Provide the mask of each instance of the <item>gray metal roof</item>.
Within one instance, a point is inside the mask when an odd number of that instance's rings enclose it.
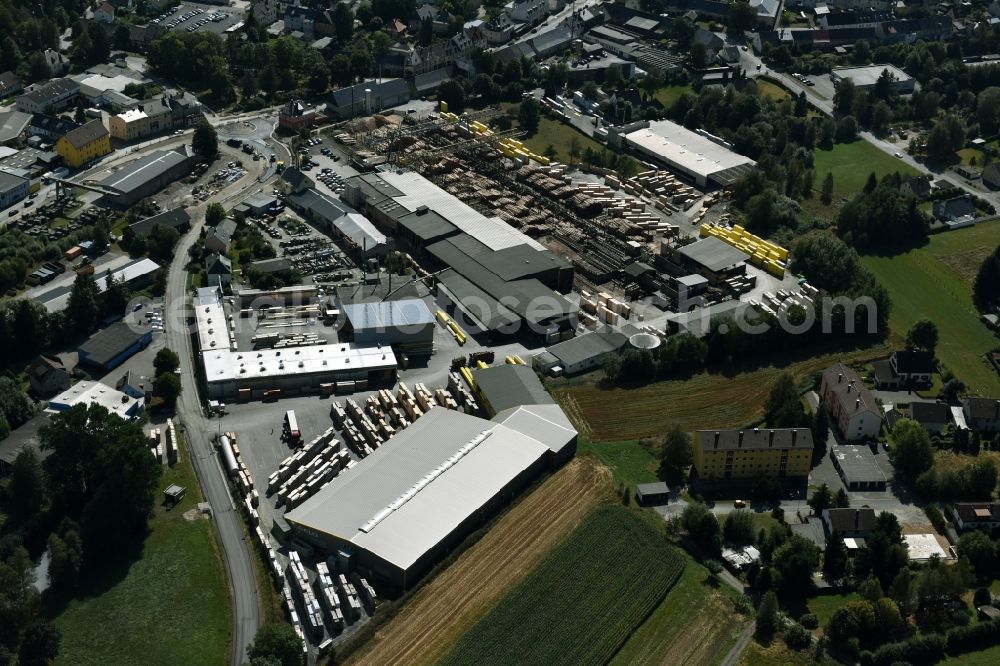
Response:
[[[878,465],[868,445],[838,445],[833,448],[833,453],[848,483],[885,483],[886,479]]]
[[[423,327],[428,324],[434,324],[435,320],[434,316],[424,301],[420,299],[403,299],[401,300],[345,304],[341,306],[345,316],[351,323],[355,331],[363,329],[372,329],[383,330],[411,326]]]
[[[101,180],[100,185],[116,190],[122,193],[127,193],[145,185],[149,181],[160,176],[167,171],[187,160],[190,157],[179,150],[160,150],[129,163],[121,169]]]
[[[474,378],[479,390],[496,413],[515,407],[525,405],[554,404],[554,400],[545,390],[535,373],[530,367],[522,365],[498,365],[474,371]]]
[[[100,365],[106,364],[145,336],[149,332],[137,330],[125,322],[116,322],[96,334],[80,346],[78,350],[90,362]]]
[[[11,111],[4,113],[0,113],[0,143],[10,141],[18,137],[25,129],[31,119],[31,114],[18,111]]]
[[[425,242],[431,242],[459,233],[457,228],[434,211],[428,210],[422,213],[418,211],[409,212],[398,217],[397,221],[400,227],[405,229],[418,238]]]
[[[495,415],[492,420],[518,431],[529,434],[532,438],[540,442],[556,454],[576,439],[577,432],[558,404],[538,404],[536,405],[523,405],[507,409]]]
[[[625,335],[614,330],[590,332],[559,343],[548,348],[548,352],[554,355],[564,367],[574,365],[610,352],[618,351],[627,343],[628,339]]]
[[[437,407],[394,436],[358,465],[342,472],[331,483],[285,517],[288,521],[346,540],[403,569],[407,569],[447,537],[513,479],[540,459],[549,449],[530,436],[505,425]]]
[[[748,260],[749,255],[721,240],[710,236],[683,247],[678,251],[681,255],[713,272],[721,271]]]

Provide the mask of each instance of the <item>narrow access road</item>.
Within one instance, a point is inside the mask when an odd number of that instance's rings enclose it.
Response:
[[[177,352],[180,359],[182,390],[176,409],[189,445],[189,454],[206,498],[212,508],[212,514],[229,579],[233,600],[233,646],[231,664],[240,666],[246,661],[246,650],[261,623],[261,610],[252,557],[252,546],[246,539],[241,516],[234,508],[226,479],[213,448],[212,439],[217,427],[206,419],[200,404],[191,339],[191,328],[187,322],[188,274],[185,268],[188,258],[188,250],[199,236],[208,204],[227,200],[257,184],[257,170],[251,165],[248,175],[204,202],[187,209],[194,223],[191,230],[178,242],[168,275],[164,313],[167,345]],[[220,146],[222,153],[231,152]]]

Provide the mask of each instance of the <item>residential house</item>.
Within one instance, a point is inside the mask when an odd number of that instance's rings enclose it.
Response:
[[[893,351],[889,359],[873,363],[873,373],[876,387],[881,390],[895,390],[903,388],[925,387],[930,385],[932,381],[932,376],[936,369],[933,355],[929,352],[917,350]]]
[[[231,259],[219,253],[213,253],[206,261],[206,267],[207,281],[209,286],[217,286],[222,287],[231,285],[233,275]]]
[[[781,0],[750,0],[750,5],[756,10],[757,16],[757,22],[761,29],[774,29],[782,9],[782,4]]]
[[[823,509],[822,518],[827,531],[830,536],[836,534],[842,538],[867,537],[876,526],[876,515],[874,509],[865,507],[861,508],[833,508]]]
[[[260,25],[268,26],[277,21],[280,15],[283,11],[283,6],[281,0],[254,0],[251,7],[255,18]]]
[[[100,23],[111,24],[115,22],[115,7],[107,2],[102,2],[94,11],[94,20]]]
[[[227,218],[214,228],[210,229],[206,234],[204,244],[206,249],[224,254],[228,253],[229,247],[237,227],[236,221]]]
[[[707,431],[696,431],[693,460],[693,467],[696,477],[702,481],[729,480],[751,480],[762,476],[774,479],[787,478],[806,478],[809,473],[813,452],[813,438],[809,428],[755,429]]]
[[[187,96],[165,95],[161,97],[143,101],[129,109],[109,117],[109,127],[111,136],[118,141],[132,141],[174,129],[190,126],[200,115],[200,104],[192,97]]]
[[[876,27],[884,22],[892,19],[892,13],[884,11],[857,10],[853,11],[834,12],[819,16],[817,22],[824,29],[836,28],[865,28]]]
[[[36,357],[28,367],[28,375],[31,392],[40,397],[48,397],[70,388],[70,374],[61,360],[57,357],[43,354]]]
[[[407,36],[407,25],[397,18],[390,21],[384,25],[383,30],[392,38],[397,41],[405,40]]]
[[[513,37],[514,24],[506,14],[500,14],[482,25],[482,32],[487,42],[491,46],[496,46],[505,44]]]
[[[58,78],[33,86],[31,90],[19,96],[15,101],[15,108],[20,111],[28,113],[50,113],[62,111],[72,105],[80,91],[80,83],[67,78]]]
[[[879,433],[882,422],[882,409],[856,372],[843,364],[839,363],[826,369],[822,374],[820,397],[826,406],[831,420],[837,427],[844,438],[851,443],[875,438]]]
[[[946,14],[910,19],[902,19],[886,21],[879,26],[879,31],[882,41],[889,42],[903,41],[912,43],[919,40],[930,41],[942,41],[950,37],[954,29],[952,18]]]
[[[948,405],[935,402],[916,401],[910,403],[909,410],[910,414],[910,418],[918,423],[927,431],[933,433],[940,433],[951,423],[951,411]]]
[[[548,14],[548,0],[515,0],[508,13],[513,21],[532,24],[539,22]]]
[[[144,25],[134,25],[128,26],[129,34],[129,44],[131,49],[137,52],[144,53],[152,41],[166,32],[167,28],[160,24],[149,23]]]
[[[950,225],[963,225],[973,223],[976,217],[976,211],[975,206],[971,198],[965,194],[941,201],[936,201],[933,206],[933,211],[934,217],[940,221]]]
[[[972,430],[980,432],[995,432],[1000,431],[1000,398],[969,397],[963,401],[963,411],[968,427]]]
[[[57,141],[55,147],[56,151],[63,159],[67,166],[74,168],[78,168],[96,159],[112,152],[110,141],[110,135],[100,119],[95,119],[71,131]]]
[[[297,131],[301,129],[311,127],[319,122],[320,116],[316,109],[308,106],[303,100],[293,100],[282,106],[279,111],[278,120],[278,127],[293,131]]]
[[[927,197],[931,194],[932,188],[931,182],[928,178],[921,176],[915,176],[907,179],[901,184],[900,189],[902,193],[911,195],[918,199],[923,199]]]
[[[28,131],[31,136],[39,136],[53,142],[81,126],[75,122],[62,117],[42,114],[32,114],[28,126]]]
[[[21,93],[24,89],[22,82],[18,75],[11,71],[0,73],[0,99],[5,99],[14,95]]]
[[[960,531],[971,529],[982,529],[991,531],[1000,527],[1000,502],[956,502],[950,509],[953,520]]]

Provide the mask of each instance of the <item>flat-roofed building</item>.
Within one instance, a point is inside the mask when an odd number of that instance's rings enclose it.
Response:
[[[833,463],[848,490],[853,491],[886,491],[886,479],[869,447],[865,445],[838,445],[831,449],[830,456]]]
[[[806,428],[767,429],[755,428],[738,430],[704,430],[696,432],[693,459],[694,472],[699,480],[705,482],[732,480],[749,480],[761,476],[776,479],[795,479],[808,477],[813,453],[813,440],[811,431]]]
[[[746,253],[718,238],[710,236],[679,248],[676,253],[682,264],[690,270],[696,271],[712,284],[717,284],[731,277],[745,273],[746,269],[746,263],[750,256]]]
[[[534,371],[529,366],[504,364],[476,370],[472,373],[476,382],[475,390],[482,407],[491,417],[510,408],[523,405],[554,404],[554,400],[544,388]]]
[[[576,433],[557,405],[544,410],[534,407],[516,408],[492,421],[436,407],[391,438],[359,464],[338,474],[328,485],[285,516],[296,535],[329,554],[343,553],[351,558],[353,566],[367,576],[401,589],[409,588],[439,560],[510,501],[545,469],[548,457],[575,447]]]
[[[412,355],[428,355],[432,353],[436,320],[426,303],[420,299],[401,299],[388,301],[353,303],[346,303],[339,305],[345,319],[337,339],[350,340],[360,344],[379,344],[391,346],[397,350]]]
[[[721,139],[702,132],[695,132],[671,121],[664,120],[633,123],[620,128],[609,128],[608,141],[611,146],[627,148],[640,155],[657,161],[700,187],[731,185],[756,166],[755,161],[737,153]]]
[[[90,405],[94,404],[102,406],[110,412],[125,420],[130,420],[140,416],[144,406],[144,400],[135,398],[96,381],[80,381],[62,393],[52,398],[46,411],[50,413],[56,413],[66,411],[79,404]]]
[[[892,90],[899,94],[912,94],[915,89],[915,80],[904,71],[890,64],[878,64],[868,66],[839,68],[833,69],[830,74],[831,80],[835,86],[842,80],[850,80],[858,91],[873,91],[880,78],[884,75],[890,76]]]

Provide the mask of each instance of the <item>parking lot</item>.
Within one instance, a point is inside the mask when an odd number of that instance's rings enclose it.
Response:
[[[168,11],[153,19],[152,23],[161,25],[170,30],[190,32],[201,31],[219,33],[224,33],[233,29],[243,23],[243,13],[230,7],[204,6],[187,3],[183,3],[175,9]]]
[[[303,162],[302,170],[307,173],[316,183],[318,191],[338,197],[342,193],[346,179],[358,174],[358,171],[349,165],[345,153],[331,139],[320,136],[315,136],[309,140],[308,145],[299,148],[299,155],[309,160]]]

